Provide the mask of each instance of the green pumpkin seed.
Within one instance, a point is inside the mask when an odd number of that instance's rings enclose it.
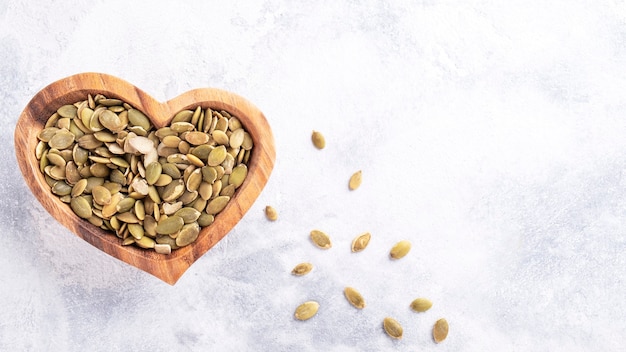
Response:
[[[96,204],[103,205],[109,204],[111,201],[111,194],[109,190],[103,186],[97,185],[99,186],[95,186],[92,190],[92,193],[93,199]]]
[[[131,235],[137,240],[141,239],[144,235],[144,228],[142,225],[138,224],[130,223],[132,224],[128,224],[128,229]]]
[[[147,236],[144,236],[139,239],[135,239],[135,243],[140,247],[145,249],[149,249],[154,248],[156,244],[154,240],[151,238]]]
[[[160,163],[155,161],[146,166],[145,173],[145,179],[148,185],[152,185],[155,184],[161,175],[162,171],[162,167]]]
[[[209,166],[216,166],[221,164],[225,159],[227,154],[228,154],[226,148],[222,145],[220,145],[212,150],[209,154],[207,162]]]
[[[229,145],[229,138],[227,134],[224,131],[215,129],[217,130],[213,131],[212,136],[213,140],[219,145]]]
[[[207,208],[206,210],[208,214],[214,215],[222,211],[226,206],[230,199],[230,197],[226,196],[218,196],[212,200],[207,204]]]
[[[188,224],[184,225],[180,231],[180,232],[176,238],[176,245],[180,247],[186,246],[194,242],[198,237],[200,230],[199,225],[195,222]]]
[[[167,235],[175,233],[179,231],[183,227],[184,223],[182,218],[176,215],[169,217],[158,222],[156,229],[157,234],[163,234],[161,235],[167,234]]]
[[[179,122],[186,122],[190,123],[194,113],[194,111],[188,110],[182,110],[176,114],[172,120],[172,124]]]
[[[77,116],[77,107],[73,105],[64,105],[60,107],[57,111],[58,114],[62,117],[71,119]]]
[[[229,183],[237,188],[241,186],[245,179],[247,175],[248,169],[246,165],[244,164],[240,164],[233,168],[232,172],[229,178]]]
[[[206,227],[212,224],[214,220],[214,215],[209,214],[205,212],[202,212],[197,221],[200,226],[202,227]]]
[[[117,114],[112,111],[108,110],[104,110],[99,116],[99,123],[105,128],[113,132],[118,132],[124,127],[121,120]]]
[[[185,140],[190,144],[196,146],[202,145],[208,143],[210,139],[208,135],[205,133],[197,131],[193,131],[188,133],[185,135]]]
[[[75,214],[82,218],[87,219],[92,216],[92,209],[90,203],[86,198],[82,196],[78,196],[71,199],[70,204],[71,209],[73,210]]]
[[[128,111],[128,119],[131,124],[135,126],[139,126],[140,127],[146,131],[150,129],[151,125],[149,119],[140,111],[136,109],[131,109],[129,110]]]

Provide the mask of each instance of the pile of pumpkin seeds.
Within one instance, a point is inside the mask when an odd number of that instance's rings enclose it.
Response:
[[[320,308],[319,302],[314,301],[306,301],[297,307],[294,314],[295,318],[299,320],[307,320],[312,318],[316,315]],[[404,331],[402,325],[395,319],[391,317],[384,317],[382,327],[386,334],[393,339],[402,339]],[[349,304],[358,309],[364,309],[366,306],[366,301],[359,291],[352,287],[344,287],[344,295]],[[389,252],[389,258],[392,260],[399,260],[405,257],[411,250],[411,242],[407,240],[402,240],[393,245]],[[310,232],[310,237],[311,241],[317,248],[326,250],[332,248],[332,242],[329,236],[324,232],[316,229]],[[439,343],[446,339],[449,327],[446,319],[442,318],[435,322],[432,328],[432,336],[435,343]],[[355,237],[351,243],[351,250],[353,253],[360,252],[366,249],[371,239],[371,235],[368,231]],[[422,297],[418,297],[409,303],[409,308],[414,312],[419,313],[423,313],[429,310],[433,304],[429,299]],[[309,263],[300,263],[293,269],[291,273],[296,276],[302,276],[308,274],[313,269],[313,264]],[[363,171],[359,170],[350,177],[348,185],[350,191],[355,191],[361,184]],[[318,131],[313,131],[312,136],[313,145],[318,149],[323,149],[325,146],[325,140],[322,134]]]
[[[226,111],[199,107],[180,111],[173,117],[170,126],[156,129],[144,113],[121,100],[98,94],[76,103],[62,106],[49,117],[43,129],[37,136],[39,140],[35,152],[42,173],[53,194],[69,205],[76,215],[105,230],[112,232],[121,239],[123,245],[133,245],[165,254],[195,242],[202,228],[212,224],[216,215],[223,210],[247,177],[247,166],[253,146],[252,138],[242,125],[240,120]]]

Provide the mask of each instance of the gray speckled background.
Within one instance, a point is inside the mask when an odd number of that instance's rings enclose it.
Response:
[[[239,4],[214,1],[108,1],[42,2],[7,0],[0,2],[0,105],[1,133],[0,248],[0,351],[370,351],[393,350],[450,351],[619,351],[626,341],[626,40],[626,4],[616,1],[411,1],[249,1]],[[277,162],[269,183],[253,207],[228,236],[192,266],[174,287],[96,250],[54,221],[30,194],[15,163],[13,132],[18,116],[34,94],[52,81],[83,71],[105,72],[125,79],[163,101],[196,87],[216,87],[236,92],[256,104],[268,118],[276,138]],[[295,306],[311,298],[322,304],[318,315],[305,323],[293,320]],[[313,227],[330,233],[335,244],[330,251],[316,250],[307,239]],[[404,324],[404,339],[394,342],[383,333],[380,322],[391,315]],[[359,289],[369,305],[360,312],[348,305],[341,291],[348,285]],[[442,316],[450,322],[449,339],[436,346],[430,335],[431,325]],[[387,258],[389,247],[403,238],[414,244],[409,256],[395,263]],[[357,255],[348,251],[352,238],[367,230],[373,235],[369,249]],[[407,309],[412,298],[426,295],[435,303],[431,310],[419,315]],[[329,146],[321,152],[312,147],[309,134],[315,129],[324,132]],[[307,277],[290,276],[293,265],[310,260],[316,267]],[[353,193],[346,188],[349,175],[362,168],[364,185]],[[268,203],[280,210],[279,222],[266,222],[262,209]]]

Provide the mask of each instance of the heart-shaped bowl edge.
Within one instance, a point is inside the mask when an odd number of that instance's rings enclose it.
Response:
[[[55,81],[38,92],[25,107],[17,122],[14,135],[15,150],[18,164],[26,182],[32,193],[52,216],[73,233],[100,250],[122,261],[148,273],[171,285],[175,284],[190,266],[223,238],[241,219],[250,208],[266,184],[272,171],[276,156],[274,139],[268,121],[260,110],[244,98],[234,93],[214,88],[201,88],[188,91],[163,103],[156,100],[148,94],[127,81],[108,74],[88,72],[77,74]],[[51,192],[39,167],[39,163],[35,156],[35,147],[38,141],[36,136],[43,128],[47,119],[60,106],[86,99],[88,94],[99,94],[123,100],[146,114],[157,128],[166,126],[178,111],[199,106],[205,109],[225,110],[238,117],[252,138],[254,145],[248,165],[248,176],[224,210],[217,215],[213,224],[202,229],[196,241],[190,245],[173,251],[169,256],[131,246],[121,246],[121,240],[112,233],[103,230],[76,216],[70,208]]]

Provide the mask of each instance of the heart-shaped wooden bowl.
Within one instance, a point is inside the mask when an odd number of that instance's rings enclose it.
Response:
[[[264,115],[252,104],[238,95],[220,89],[206,88],[192,90],[166,102],[159,102],[143,91],[131,84],[114,76],[98,73],[82,73],[65,78],[50,84],[35,95],[23,111],[18,121],[14,135],[17,160],[26,182],[34,195],[52,216],[75,234],[95,247],[116,258],[140,269],[172,285],[178,280],[189,267],[227,234],[251,207],[267,182],[275,161],[275,145],[270,127]],[[120,239],[113,234],[96,227],[74,214],[70,207],[53,194],[39,169],[39,163],[35,155],[35,148],[38,142],[37,135],[43,128],[47,119],[61,106],[86,99],[88,94],[94,96],[98,93],[123,100],[146,114],[157,128],[167,126],[175,114],[181,110],[200,106],[204,109],[225,110],[237,116],[253,139],[254,146],[248,165],[248,176],[224,210],[217,215],[213,224],[203,229],[195,242],[188,246],[175,250],[169,256],[131,246],[122,246]]]

